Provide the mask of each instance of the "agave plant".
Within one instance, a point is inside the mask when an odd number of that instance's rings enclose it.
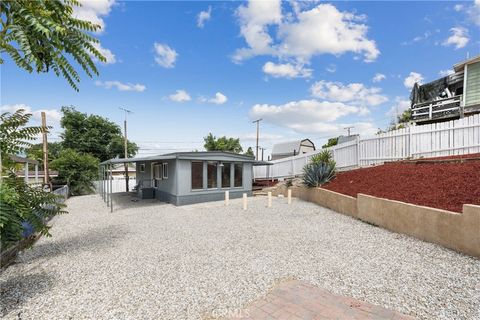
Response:
[[[310,163],[325,163],[329,164],[334,167],[335,167],[336,164],[333,158],[333,155],[331,151],[327,149],[324,149],[319,153],[312,156],[310,160]]]
[[[317,187],[330,181],[335,175],[335,165],[331,163],[325,162],[312,162],[304,166],[303,171],[303,181],[304,185],[310,188]]]

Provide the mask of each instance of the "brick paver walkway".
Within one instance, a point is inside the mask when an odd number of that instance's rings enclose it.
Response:
[[[301,281],[291,280],[282,283],[278,285],[265,297],[255,301],[249,305],[246,309],[231,315],[230,319],[314,319],[312,320],[337,319],[345,320],[349,319],[362,320],[366,319],[373,320],[410,320],[414,318],[348,297],[332,295],[327,291]]]

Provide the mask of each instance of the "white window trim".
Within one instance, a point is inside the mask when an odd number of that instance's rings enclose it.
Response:
[[[168,179],[168,163],[162,163],[162,179],[164,179],[164,180]]]
[[[139,171],[142,173],[146,172],[145,171],[145,163],[143,163],[139,165]]]

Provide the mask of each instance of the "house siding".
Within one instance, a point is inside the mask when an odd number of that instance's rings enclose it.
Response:
[[[465,106],[469,106],[476,105],[480,104],[480,62],[478,62],[467,65],[467,74],[466,85]]]

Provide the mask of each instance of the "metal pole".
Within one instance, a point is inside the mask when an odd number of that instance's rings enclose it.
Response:
[[[112,169],[113,165],[111,165],[110,168],[110,208],[112,213],[113,211],[113,206],[112,189],[113,178]]]
[[[111,206],[110,205],[110,196],[111,198],[110,191],[109,179],[108,164],[106,167],[106,175],[107,173],[106,180],[106,189],[107,187],[106,193],[107,207]]]
[[[48,150],[47,133],[46,116],[45,112],[41,112],[42,129],[43,145],[43,154],[44,184],[49,184],[49,175],[48,156]]]

